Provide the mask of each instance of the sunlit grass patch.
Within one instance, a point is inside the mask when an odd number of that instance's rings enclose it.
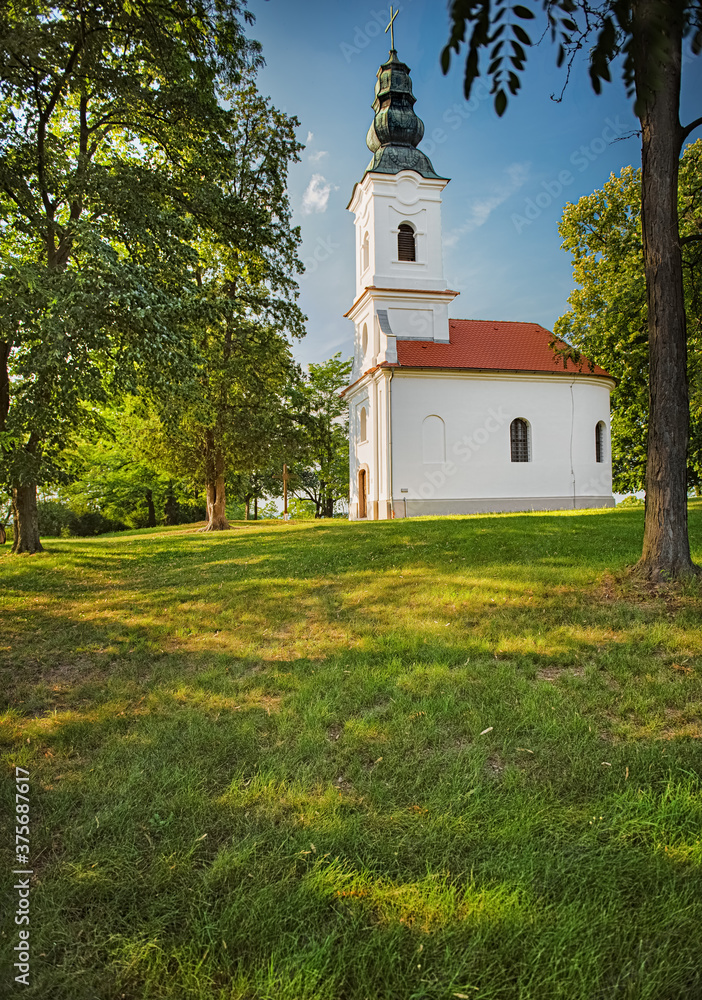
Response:
[[[331,904],[341,909],[348,909],[349,915],[359,911],[366,920],[385,926],[400,925],[425,934],[456,924],[467,926],[485,923],[494,926],[510,921],[518,913],[521,920],[523,911],[530,908],[524,891],[509,890],[499,884],[493,887],[458,884],[447,873],[429,874],[415,881],[395,882],[382,878],[374,878],[366,872],[355,871],[335,860],[325,867],[322,863],[309,874],[308,879]]]
[[[630,583],[623,572],[640,550],[642,512],[624,510],[355,523],[242,524],[222,535],[158,529],[94,539],[49,540],[46,552],[31,559],[3,559],[0,750],[8,772],[16,763],[31,770],[35,966],[26,997],[57,1000],[185,998],[196,1000],[447,1000],[459,994],[494,1000],[694,999],[701,995],[702,597],[696,583],[660,593]],[[702,509],[691,505],[692,548],[702,559]],[[10,805],[11,781],[1,791]]]

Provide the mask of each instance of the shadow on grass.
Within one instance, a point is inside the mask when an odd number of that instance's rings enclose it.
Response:
[[[34,942],[38,955],[29,997],[200,997],[441,998],[473,988],[490,997],[694,997],[700,986],[700,826],[702,822],[699,742],[684,740],[605,744],[588,719],[573,676],[564,673],[557,686],[525,677],[511,663],[448,666],[376,662],[359,653],[318,662],[258,665],[189,658],[155,668],[147,681],[122,666],[86,704],[42,719],[7,719],[4,758],[32,769]]]
[[[644,521],[640,510],[609,511],[484,515],[462,518],[429,518],[376,522],[249,522],[246,528],[224,533],[201,534],[195,529],[160,533],[156,530],[82,539],[49,539],[46,554],[32,561],[39,562],[47,556],[62,555],[67,564],[67,575],[77,582],[87,569],[101,573],[128,568],[137,560],[147,576],[154,565],[168,576],[168,558],[177,546],[178,562],[203,568],[217,568],[251,554],[261,555],[261,562],[250,564],[250,573],[272,575],[282,568],[286,576],[304,579],[328,567],[335,572],[357,567],[359,558],[371,561],[411,560],[429,569],[444,567],[447,559],[466,557],[473,567],[512,564],[532,567],[536,573],[541,565],[550,568],[552,562],[601,569],[637,560]],[[28,574],[29,590],[42,589],[42,581]],[[698,509],[692,508],[691,527],[696,527]],[[52,579],[45,575],[43,585],[51,589]],[[22,577],[16,576],[16,586],[23,586]]]
[[[540,515],[364,525],[265,526],[229,537],[186,535],[60,543],[61,554],[14,562],[7,571],[2,686],[10,708],[0,729],[3,760],[31,770],[34,960],[29,999],[180,998],[231,1000],[444,1000],[460,994],[500,1000],[696,999],[702,991],[701,885],[700,602],[695,593],[667,602],[601,588],[601,574],[636,557],[639,512],[558,517]],[[10,816],[12,785],[1,788]]]

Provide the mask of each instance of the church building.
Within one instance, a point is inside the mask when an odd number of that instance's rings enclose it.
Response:
[[[536,323],[449,319],[448,307],[458,293],[449,289],[442,271],[441,193],[449,181],[436,173],[428,157],[418,149],[425,127],[415,113],[409,67],[400,61],[394,48],[377,73],[373,120],[366,139],[373,156],[349,203],[356,225],[356,297],[346,316],[355,324],[355,351],[352,381],[344,393],[349,405],[350,443],[350,519],[367,519],[486,512],[612,507],[609,399],[614,381],[599,366],[564,364],[549,347],[554,335]]]

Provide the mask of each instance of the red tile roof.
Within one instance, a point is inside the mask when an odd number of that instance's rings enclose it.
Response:
[[[571,372],[608,377],[608,373],[595,364],[592,370],[586,358],[579,366],[569,360],[564,368],[563,361],[549,346],[554,334],[537,324],[522,322],[471,320],[453,320],[449,321],[450,343],[436,343],[432,341],[396,340],[399,366],[537,372]]]

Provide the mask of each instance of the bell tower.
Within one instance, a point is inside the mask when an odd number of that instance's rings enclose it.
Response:
[[[365,141],[373,155],[361,181],[356,184],[348,208],[355,213],[356,237],[356,300],[346,315],[355,323],[355,354],[354,377],[383,362],[397,363],[396,340],[449,341],[448,304],[458,293],[448,290],[443,273],[441,229],[441,193],[449,180],[438,175],[428,157],[418,149],[425,127],[414,111],[415,100],[408,66],[400,61],[393,46],[386,61],[378,70],[373,107],[374,117]]]

